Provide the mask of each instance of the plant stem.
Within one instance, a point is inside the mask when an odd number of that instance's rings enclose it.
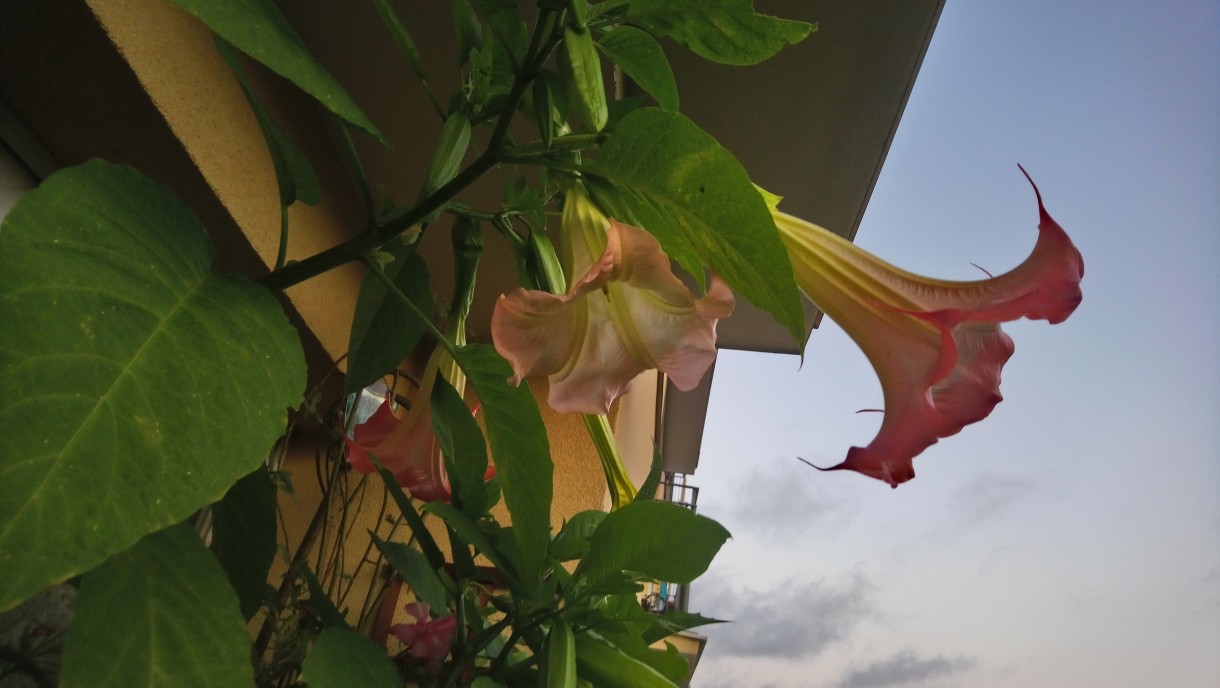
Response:
[[[420,321],[429,335],[439,344],[445,347],[448,352],[456,358],[457,347],[437,327],[393,282],[385,273],[377,262],[369,258],[365,258],[364,262],[368,270],[383,283],[389,293],[395,298],[411,313],[413,317]]]
[[[288,240],[288,207],[281,202],[281,222],[279,242],[275,267],[276,271],[280,269],[285,265]]]
[[[563,35],[545,20],[550,17],[540,16],[525,63],[515,79],[488,143],[487,149],[450,181],[397,217],[389,219],[372,230],[304,259],[269,273],[260,281],[265,287],[275,290],[283,290],[343,264],[360,259],[444,207],[449,201],[499,163],[509,126],[524,97],[526,90],[561,39]],[[548,24],[551,35],[542,40],[543,26]]]
[[[279,613],[295,580],[296,567],[307,557],[310,549],[316,540],[326,519],[330,502],[328,489],[313,517],[285,573],[277,594],[278,603],[276,609],[269,609],[254,645],[254,658],[261,660],[274,632]],[[337,461],[332,471],[329,484],[331,487],[337,481],[344,464],[344,461]]]

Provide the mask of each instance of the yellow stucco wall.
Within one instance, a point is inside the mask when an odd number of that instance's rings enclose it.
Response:
[[[239,86],[213,44],[212,33],[203,24],[165,0],[88,0],[88,5],[206,181],[267,267],[273,265],[278,245],[280,222],[278,192],[274,169],[259,126]],[[268,108],[283,115],[278,120],[313,160],[324,187],[323,202],[314,208],[297,202],[288,210],[291,230],[288,259],[298,259],[330,247],[364,229],[356,200],[337,165],[318,164],[334,161],[325,134],[307,100],[291,92],[284,84],[274,84],[265,90]],[[287,295],[331,357],[337,360],[346,350],[354,300],[362,270],[350,263],[288,290]],[[289,107],[305,105],[295,113],[282,112]]]

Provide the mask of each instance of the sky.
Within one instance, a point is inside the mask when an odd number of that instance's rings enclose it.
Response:
[[[859,349],[829,320],[813,333],[804,358],[724,351],[717,362],[699,468],[690,481],[701,488],[699,511],[722,522],[734,535],[692,590],[691,610],[735,622],[704,629],[709,641],[692,685],[696,688],[759,687],[787,688],[1128,687],[1214,688],[1220,685],[1220,227],[1220,2],[948,1],[855,241],[859,246],[914,272],[950,279],[978,279],[978,264],[996,275],[1022,261],[1034,243],[1037,214],[1032,192],[1015,166],[1021,162],[1040,186],[1048,210],[1085,256],[1084,303],[1063,325],[1023,321],[1004,326],[1017,347],[1003,374],[1004,400],[989,418],[927,449],[915,462],[917,478],[897,489],[853,473],[820,474],[796,460],[798,455],[822,465],[838,463],[849,446],[868,443],[881,418],[855,410],[880,407],[880,386]]]

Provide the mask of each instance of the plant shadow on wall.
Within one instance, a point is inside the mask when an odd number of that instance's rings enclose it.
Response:
[[[451,97],[436,98],[408,28],[385,0],[372,0],[443,122],[416,201],[376,198],[351,137],[385,140],[372,121],[308,52],[274,4],[174,0],[208,28],[251,106],[274,162],[281,210],[279,247],[271,271],[257,280],[215,271],[213,247],[195,214],[171,192],[133,169],[97,160],[55,173],[18,203],[0,233],[0,405],[0,442],[0,609],[6,609],[0,677],[21,674],[38,685],[379,686],[672,686],[684,681],[690,667],[666,637],[714,620],[682,611],[649,614],[637,599],[644,582],[689,583],[702,574],[730,534],[715,521],[655,497],[661,460],[639,487],[627,477],[605,414],[642,371],[658,369],[683,390],[698,384],[715,357],[715,328],[740,295],[770,315],[799,342],[804,331],[801,292],[843,325],[868,356],[883,381],[885,418],[878,436],[839,465],[896,485],[913,477],[911,459],[931,444],[986,416],[999,400],[999,374],[1013,347],[998,323],[1023,317],[1060,322],[1080,303],[1081,256],[1040,204],[1039,238],[1029,259],[1005,275],[975,282],[942,282],[899,271],[821,228],[784,214],[727,150],[677,111],[677,88],[658,39],[669,39],[716,63],[751,65],[808,36],[814,26],[753,13],[749,0],[719,0],[696,13],[668,0],[515,3],[454,1],[461,80]],[[366,205],[367,231],[300,261],[288,262],[290,205],[319,201],[322,189],[309,161],[265,106],[247,74],[257,62],[315,98],[336,124],[341,152]],[[303,349],[274,294],[357,260],[367,268],[353,314],[344,401],[323,410],[307,385]],[[524,379],[548,377],[549,406],[581,417],[603,466],[612,509],[582,511],[552,527],[553,462],[542,412]],[[303,483],[281,465],[297,419],[317,417],[317,513],[303,533],[288,533],[279,496]],[[498,300],[488,343],[467,343],[467,321],[481,264],[515,265],[521,286]],[[420,244],[448,232],[452,246],[454,297],[438,306]],[[602,58],[614,64],[655,101],[606,99]],[[469,206],[462,194],[483,178],[502,181],[504,203],[493,208]],[[71,597],[72,618],[31,624],[33,603]],[[507,238],[509,253],[484,255],[483,231]],[[671,261],[698,279],[695,292],[673,275]]]

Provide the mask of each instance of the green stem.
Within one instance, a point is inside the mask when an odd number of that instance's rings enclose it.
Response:
[[[577,150],[594,147],[603,143],[607,135],[601,132],[593,133],[570,134],[556,137],[549,143],[540,140],[507,149],[502,159],[509,159],[535,156],[540,153]]]
[[[366,212],[366,227],[373,228],[376,222],[376,210],[374,205],[370,186],[364,169],[347,126],[336,117],[335,125],[338,129],[340,145],[339,149],[351,171]]]
[[[364,258],[363,261],[370,272],[383,283],[389,293],[393,296],[419,321],[430,336],[456,358],[457,354],[457,348],[415,304],[402,292],[384,272],[379,264],[370,258]]]
[[[587,167],[566,159],[560,159],[543,156],[517,156],[505,154],[500,157],[500,162],[507,163],[530,165],[545,167],[560,170],[577,174],[583,174],[589,171]]]
[[[287,214],[288,206],[281,204],[281,222],[279,242],[275,266],[275,270],[282,269],[286,261],[286,255],[288,240],[288,216]]]
[[[261,281],[265,287],[275,290],[283,290],[343,264],[360,259],[442,208],[454,197],[499,163],[508,128],[524,96],[528,86],[536,76],[542,65],[561,39],[563,33],[557,32],[544,42],[515,81],[485,151],[454,178],[399,216],[388,220],[374,229],[298,262],[288,265],[265,276]],[[536,31],[534,46],[541,32]]]
[[[601,460],[612,502],[611,511],[616,510],[632,502],[637,494],[637,490],[627,474],[612,433],[607,417],[603,415],[586,415],[582,416],[587,429]]]

